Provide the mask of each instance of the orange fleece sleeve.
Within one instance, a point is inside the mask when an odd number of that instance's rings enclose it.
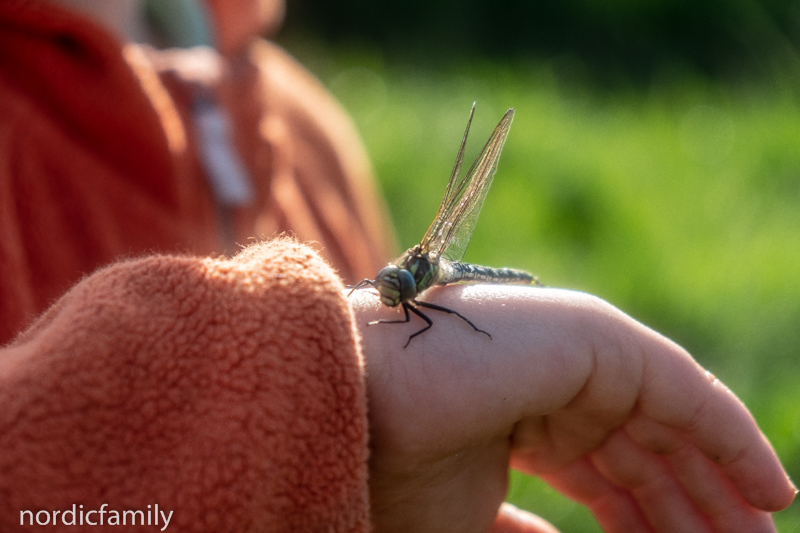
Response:
[[[31,531],[49,519],[48,531],[84,530],[62,524],[62,519],[98,523],[101,517],[110,531],[159,531],[171,513],[166,531],[368,531],[367,427],[362,365],[353,318],[335,273],[309,248],[287,239],[251,246],[232,259],[161,255],[117,263],[91,274],[76,285],[0,354],[0,531]],[[127,521],[127,529],[113,525],[114,511]],[[142,518],[145,526],[130,528],[130,522]],[[85,530],[105,531],[98,525]]]

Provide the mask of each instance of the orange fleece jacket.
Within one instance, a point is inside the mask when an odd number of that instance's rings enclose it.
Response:
[[[367,160],[350,120],[317,81],[278,47],[258,40],[241,57],[222,58],[208,50],[150,52],[134,45],[123,46],[87,20],[39,0],[1,0],[0,5],[0,344],[8,341],[80,277],[121,257],[153,252],[187,252],[199,255],[236,252],[236,245],[290,231],[301,241],[313,243],[350,283],[375,274],[391,256],[394,242]],[[210,93],[232,119],[234,143],[252,179],[255,194],[250,205],[231,208],[217,205],[199,159],[191,115],[197,93]]]
[[[368,531],[366,403],[355,329],[338,277],[311,249],[286,240],[253,245],[231,260],[164,255],[117,263],[82,280],[2,353],[0,373],[0,531],[39,531],[38,523],[51,522],[48,531],[75,531],[53,511],[99,511],[106,503],[105,527],[85,525],[80,531],[158,531],[169,516],[167,531],[191,532],[300,531]],[[122,528],[111,523],[110,511],[143,511],[144,526]],[[156,505],[165,514],[157,525],[147,525],[146,515]],[[97,512],[87,520],[100,522]]]
[[[155,525],[123,528],[113,525],[112,512],[142,511],[142,515],[118,515],[129,520],[173,511],[167,531],[368,531],[366,412],[359,346],[338,276],[313,250],[285,239],[251,246],[232,259],[206,257],[233,249],[230,244],[291,229],[302,240],[311,239],[349,281],[375,273],[385,259],[392,241],[351,123],[315,80],[274,45],[256,41],[243,57],[223,59],[209,51],[157,53],[122,45],[88,21],[40,1],[4,0],[0,2],[0,345],[11,342],[0,350],[0,531],[33,531],[48,517],[50,531],[103,530],[100,526],[62,526],[67,514],[88,524],[102,517],[109,531],[155,531]],[[194,92],[210,93],[234,120],[234,139],[257,192],[251,205],[229,208],[216,205],[199,160],[190,120]],[[197,77],[190,64],[198,55],[211,57],[212,73]]]

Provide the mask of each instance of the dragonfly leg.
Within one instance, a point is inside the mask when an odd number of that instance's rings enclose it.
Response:
[[[412,304],[427,308],[452,314],[454,314],[466,322],[476,331],[485,334],[491,339],[491,335],[487,332],[478,328],[468,319],[456,311],[445,307],[430,303],[412,300],[413,304],[408,302],[402,302],[402,307],[405,315],[404,319],[396,320],[381,319],[369,322],[367,325],[399,323],[405,323],[410,322],[410,318],[409,311],[413,312],[428,324],[418,331],[410,335],[404,347],[408,346],[413,338],[423,333],[432,327],[433,321],[420,310]]]
[[[367,325],[385,324],[396,323],[406,323],[410,321],[410,318],[408,310],[408,306],[404,301],[402,304],[405,315],[405,318],[401,320],[395,320],[381,319],[373,321],[367,323]]]
[[[409,336],[408,340],[404,346],[404,350],[408,346],[412,339],[417,336],[426,331],[432,327],[432,323],[431,319],[414,306],[407,303],[408,302],[403,302],[403,306],[406,310],[406,315],[408,318],[408,311],[409,309],[415,314],[424,320],[427,324],[427,326],[423,328]]]
[[[444,312],[454,314],[469,324],[475,331],[480,332],[486,335],[491,339],[491,335],[487,332],[480,329],[476,326],[467,318],[458,312],[454,310],[445,307],[430,303],[421,301],[413,300],[414,303],[420,306]],[[417,334],[422,332],[420,330]],[[428,329],[429,327],[424,329]]]
[[[428,330],[432,325],[432,320],[413,306],[406,302],[402,302],[402,307],[406,318],[399,320],[380,319],[366,323],[368,325],[399,323],[405,323],[410,322],[409,310],[424,320],[427,324],[427,326],[409,336],[408,340],[404,346],[406,349],[412,338]]]
[[[351,288],[351,290],[348,294],[349,297],[354,291],[363,287],[367,285],[375,286],[374,280],[366,279],[365,277],[365,279],[361,281],[354,286],[347,286],[347,288]]]

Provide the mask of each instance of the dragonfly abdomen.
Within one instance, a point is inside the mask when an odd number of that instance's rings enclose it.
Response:
[[[495,283],[522,283],[526,284],[535,283],[538,281],[532,274],[522,270],[507,268],[492,268],[468,263],[454,262],[448,262],[440,265],[441,275],[437,284],[444,285],[464,281],[469,281]]]

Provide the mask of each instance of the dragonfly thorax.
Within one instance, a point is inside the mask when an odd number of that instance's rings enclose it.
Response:
[[[438,264],[438,260],[431,258],[429,254],[419,252],[419,247],[411,248],[399,261],[400,267],[410,272],[414,280],[417,293],[424,291],[436,282],[439,271]]]

